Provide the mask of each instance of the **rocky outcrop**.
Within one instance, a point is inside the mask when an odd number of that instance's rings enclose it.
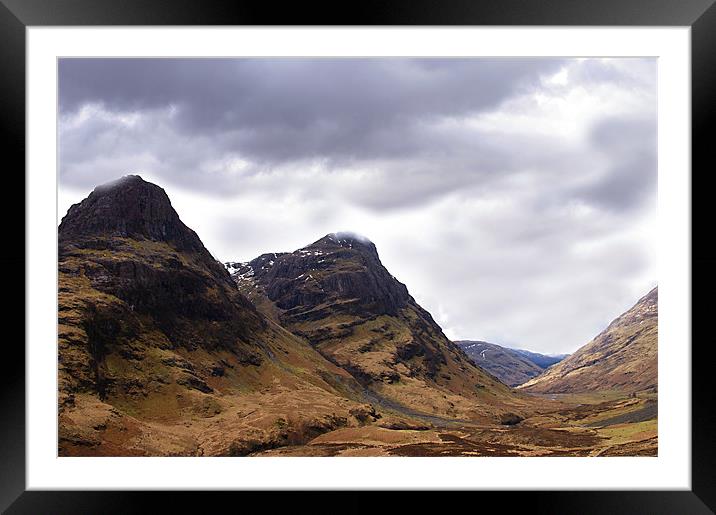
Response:
[[[208,253],[196,233],[182,223],[163,189],[135,175],[128,175],[116,181],[99,186],[83,201],[70,207],[59,228],[59,240],[61,244],[79,240],[86,241],[97,237],[101,246],[106,238],[118,237],[170,243],[176,250]]]
[[[287,323],[308,319],[315,319],[316,315],[310,313],[323,304],[330,304],[332,313],[343,312],[354,315],[396,315],[412,300],[405,286],[390,275],[380,261],[374,243],[355,236],[342,234],[331,234],[308,246],[291,253],[281,253],[265,254],[247,263],[227,263],[227,267],[238,282],[247,280],[260,285],[268,298],[285,313],[284,318]]]

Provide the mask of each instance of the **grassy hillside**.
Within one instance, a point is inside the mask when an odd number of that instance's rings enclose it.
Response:
[[[630,309],[612,322],[607,328],[590,342],[560,363],[550,368],[543,374],[520,386],[526,391],[540,393],[567,393],[590,392],[605,390],[615,390],[624,392],[657,391],[658,289],[654,288]]]

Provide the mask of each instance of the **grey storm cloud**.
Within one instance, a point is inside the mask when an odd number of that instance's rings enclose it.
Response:
[[[520,88],[535,87],[540,74],[558,69],[564,61],[553,59],[526,59],[483,60],[478,67],[473,59],[431,60],[427,59],[143,59],[61,59],[60,64],[60,108],[70,112],[86,102],[101,102],[109,108],[123,111],[177,105],[185,109],[181,118],[187,129],[199,128],[206,129],[268,128],[298,131],[328,123],[344,122],[338,132],[354,128],[378,127],[388,120],[457,115],[494,105]]]
[[[321,159],[338,168],[367,158],[389,160],[417,156],[437,157],[452,150],[444,143],[445,134],[435,133],[433,122],[452,117],[463,117],[495,106],[515,92],[537,88],[541,75],[557,70],[563,61],[550,59],[528,59],[487,60],[476,66],[474,60],[334,59],[303,60],[219,59],[62,59],[59,66],[61,115],[71,114],[85,105],[94,103],[111,112],[132,113],[175,109],[169,128],[175,137],[193,139],[198,132],[212,141],[197,142],[215,154],[230,150],[251,161],[258,173],[289,161]],[[159,153],[171,155],[175,175],[180,175],[185,167],[193,174],[202,156],[183,156],[158,148]],[[73,176],[71,165],[64,170]],[[479,146],[479,141],[470,141],[470,145]]]
[[[293,250],[331,232],[350,229],[374,240],[385,264],[433,314],[451,337],[483,339],[548,352],[568,352],[585,342],[656,283],[652,228],[656,213],[656,61],[652,59],[463,58],[421,59],[386,58],[108,59],[71,59],[59,61],[59,166],[61,198],[78,201],[96,185],[130,173],[142,174],[166,188],[185,222],[198,231],[208,248],[221,260],[245,260],[263,252]]]
[[[609,157],[613,164],[603,175],[582,190],[585,199],[613,210],[622,211],[640,206],[642,199],[654,198],[656,183],[655,178],[657,147],[656,117],[647,119],[636,119],[628,120],[612,119],[602,122],[593,130],[592,141],[599,152]]]

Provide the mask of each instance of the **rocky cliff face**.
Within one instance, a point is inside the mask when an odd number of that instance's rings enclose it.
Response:
[[[69,210],[59,227],[59,372],[60,454],[124,455],[129,454],[229,454],[284,444],[292,426],[289,420],[277,428],[274,421],[290,412],[287,402],[311,405],[294,424],[326,429],[338,422],[348,424],[359,386],[347,373],[329,362],[304,342],[262,315],[239,291],[225,268],[210,255],[194,232],[182,223],[163,189],[134,175],[101,187]],[[236,413],[246,413],[261,414],[256,420],[245,420]]]
[[[397,401],[419,406],[425,410],[445,414],[480,412],[485,405],[475,399],[488,403],[496,397],[508,400],[514,396],[502,383],[473,364],[459,348],[447,339],[428,312],[421,308],[410,295],[405,285],[399,282],[381,263],[375,245],[364,238],[351,234],[330,234],[295,252],[265,254],[247,263],[225,263],[241,290],[261,309],[295,334],[303,336],[327,358],[349,372],[362,384]]]
[[[544,373],[521,386],[528,391],[538,393],[571,393],[613,390],[628,392],[649,391],[657,391],[658,295],[656,286],[630,309],[616,319],[601,333],[586,345]]]
[[[126,311],[120,318],[116,313],[110,318],[127,320],[126,331],[139,327],[131,321],[150,316],[154,325],[166,335],[173,346],[189,348],[222,348],[252,356],[249,360],[260,361],[257,345],[252,342],[252,334],[265,327],[265,323],[252,304],[238,292],[224,268],[206,250],[196,234],[182,223],[163,189],[136,176],[128,176],[112,184],[99,187],[80,203],[71,207],[59,226],[59,257],[61,274],[99,293],[117,300]],[[98,321],[104,317],[100,304],[95,302],[93,310]],[[99,327],[92,329],[92,320],[85,320],[91,333],[102,332]]]
[[[282,312],[282,320],[289,324],[319,319],[329,314],[341,313],[358,316],[383,315],[396,315],[412,301],[405,286],[390,275],[380,262],[376,248],[372,242],[351,235],[331,234],[304,248],[291,253],[265,254],[247,263],[226,264],[239,284],[246,279],[260,286],[266,294]]]
[[[59,228],[59,243],[77,241],[90,241],[94,238],[103,239],[117,237],[168,243],[178,250],[209,255],[196,233],[181,222],[166,193],[163,189],[135,175],[128,175],[118,180],[98,187],[83,201],[70,207]]]

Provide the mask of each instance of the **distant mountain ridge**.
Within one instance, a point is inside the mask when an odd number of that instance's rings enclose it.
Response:
[[[561,361],[570,355],[569,353],[557,354],[543,354],[521,349],[510,348],[515,352],[525,357],[539,367],[545,369]]]
[[[529,392],[544,393],[568,393],[591,392],[603,390],[614,390],[627,392],[656,391],[657,387],[658,307],[658,287],[655,287],[631,308],[611,322],[608,327],[587,344],[558,364],[550,368],[543,374],[520,386]]]
[[[482,341],[454,341],[472,360],[475,364],[494,375],[504,383],[513,387],[522,384],[544,372],[546,368],[562,360],[567,355],[555,356],[550,356],[519,349],[513,349]]]

